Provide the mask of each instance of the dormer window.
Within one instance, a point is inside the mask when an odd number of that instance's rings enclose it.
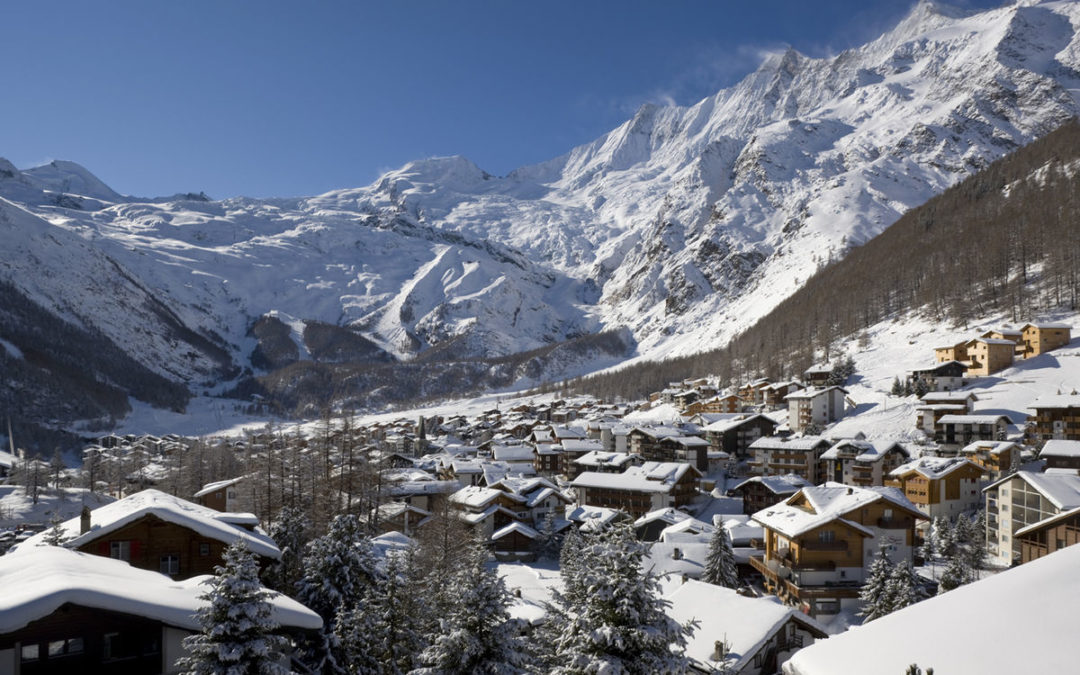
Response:
[[[833,543],[835,540],[835,535],[834,531],[830,529],[831,530],[823,530],[819,532],[819,541],[822,543]]]

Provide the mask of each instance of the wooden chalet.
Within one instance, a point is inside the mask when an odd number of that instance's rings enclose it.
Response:
[[[1024,358],[1029,358],[1069,344],[1071,340],[1071,325],[1056,323],[1041,323],[1037,324],[1029,323],[1022,328],[1023,333],[1022,340],[1023,354]]]
[[[243,540],[263,564],[280,558],[281,553],[274,541],[257,527],[257,520],[253,515],[222,513],[155,490],[146,490],[92,510],[84,509],[82,516],[60,523],[65,547],[90,554],[122,560],[135,567],[161,573],[179,580],[214,572],[214,567],[221,564],[221,557],[225,548],[238,539]],[[45,533],[39,533],[19,546],[32,547],[44,541]]]
[[[743,513],[749,515],[766,508],[785,501],[805,487],[809,487],[813,485],[803,477],[796,474],[782,474],[784,475],[754,476],[741,482],[731,489],[730,493],[735,496],[741,497],[743,501]]]
[[[614,474],[595,472],[583,472],[570,484],[576,491],[579,504],[622,510],[636,518],[649,512],[667,507],[679,507],[691,505],[697,496],[701,473],[689,463],[661,462],[646,462],[640,466],[629,468],[621,474]]]
[[[1028,416],[1025,442],[1030,445],[1037,445],[1045,441],[1056,439],[1063,440],[1080,440],[1080,395],[1074,393],[1062,395],[1051,395],[1039,397],[1027,408],[1034,411],[1034,415]]]
[[[879,541],[889,542],[889,559],[895,563],[912,562],[916,536],[916,523],[926,518],[912,503],[896,491],[888,488],[860,488],[834,483],[827,483],[821,486],[805,488],[785,502],[755,513],[752,518],[765,529],[765,550],[763,556],[750,558],[754,569],[763,576],[766,590],[811,616],[830,616],[859,606],[859,594],[870,564],[877,553]]]
[[[909,500],[925,515],[931,519],[938,517],[952,518],[961,513],[978,509],[983,501],[981,488],[988,480],[988,474],[984,468],[965,458],[921,457],[891,471],[885,484],[900,489]]]
[[[60,546],[38,546],[0,557],[0,622],[0,673],[32,675],[83,673],[180,673],[177,659],[189,655],[182,643],[184,638],[202,630],[195,612],[206,606],[205,587],[195,583],[178,582],[156,572],[139,569],[118,560],[83,554]],[[292,599],[277,592],[267,591],[272,621],[280,626],[279,632],[294,634],[317,630],[323,626],[319,615]]]
[[[1045,442],[1039,452],[1039,458],[1045,461],[1045,469],[1065,469],[1080,470],[1080,440],[1064,440],[1052,439]]]
[[[1021,565],[1080,542],[1080,508],[1074,508],[1017,530],[1013,536],[1019,543]]]

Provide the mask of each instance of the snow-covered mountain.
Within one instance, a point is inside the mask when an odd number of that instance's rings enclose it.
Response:
[[[923,1],[894,29],[868,44],[829,58],[809,58],[792,50],[772,55],[740,83],[688,107],[643,106],[633,118],[608,134],[553,160],[495,178],[461,157],[426,159],[387,173],[372,185],[303,199],[210,201],[200,194],[150,200],[121,196],[80,166],[64,161],[24,171],[0,161],[0,219],[6,249],[0,272],[39,304],[76,323],[102,332],[155,372],[201,386],[219,381],[229,365],[248,366],[256,343],[249,331],[257,318],[270,314],[290,325],[302,356],[305,320],[347,326],[399,360],[450,345],[459,356],[504,355],[606,329],[629,327],[645,357],[686,353],[720,345],[789,295],[824,261],[874,236],[912,207],[998,157],[1054,128],[1080,110],[1080,2],[1023,3],[974,15]]]

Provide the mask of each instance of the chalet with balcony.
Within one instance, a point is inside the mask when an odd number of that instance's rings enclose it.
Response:
[[[844,609],[859,607],[859,592],[880,544],[885,544],[888,557],[894,563],[912,562],[916,536],[916,524],[926,518],[898,489],[886,487],[860,488],[830,482],[820,486],[805,488],[785,502],[755,513],[752,518],[765,529],[765,550],[763,556],[750,559],[754,569],[764,576],[766,590],[813,617],[832,616]]]
[[[1061,513],[1015,531],[1015,538],[1019,541],[1020,551],[1020,564],[1026,563],[1080,542],[1080,506]]]
[[[1046,469],[1061,469],[1080,470],[1080,440],[1061,440],[1053,439],[1045,442],[1038,455],[1040,459],[1044,460]]]
[[[1021,560],[1021,544],[1016,535],[1025,528],[1055,517],[1080,507],[1080,476],[1071,471],[1052,470],[1046,473],[1021,471],[1001,479],[984,489],[988,556],[996,563],[1002,566],[1008,566]]]
[[[968,376],[986,376],[1000,371],[1011,366],[1013,362],[1016,345],[1012,340],[989,338],[976,338],[967,342],[967,350]]]
[[[1006,440],[1007,433],[1010,420],[1006,415],[981,414],[961,415],[951,414],[942,416],[936,424],[934,437],[939,446],[956,449],[976,441],[997,441]]]
[[[693,415],[703,413],[733,413],[740,412],[743,404],[740,398],[735,394],[729,394],[725,395],[717,395],[701,400],[696,401],[687,406],[685,410],[688,415]]]
[[[968,367],[966,363],[954,360],[950,360],[927,368],[913,370],[910,375],[911,382],[919,380],[925,383],[931,391],[953,391],[963,386]]]
[[[829,385],[829,380],[832,374],[833,368],[829,363],[824,363],[815,365],[805,371],[804,370],[802,383],[807,387],[816,388],[823,388]]]
[[[753,455],[753,459],[749,464],[751,473],[764,476],[794,473],[802,477],[811,483],[817,483],[820,455],[832,445],[828,440],[818,436],[784,437],[769,436],[760,438],[752,443],[749,448]]]
[[[763,404],[770,409],[778,409],[786,406],[786,400],[787,395],[803,389],[803,384],[795,380],[773,383],[765,387],[763,391]]]
[[[1023,327],[1022,345],[1024,358],[1029,358],[1069,344],[1071,340],[1071,325],[1056,323],[1041,323],[1037,324],[1029,323]]]
[[[592,451],[574,460],[577,468],[575,476],[584,471],[591,471],[605,473],[621,473],[631,466],[641,464],[643,460],[638,456],[627,453],[620,453],[601,451]]]
[[[819,475],[822,479],[861,487],[880,486],[891,471],[909,460],[911,455],[903,446],[895,442],[881,442],[873,443],[859,438],[839,440],[820,456]]]
[[[1036,445],[1049,440],[1080,440],[1080,395],[1074,393],[1063,395],[1049,395],[1039,397],[1027,408],[1034,411],[1034,415],[1028,416],[1025,442],[1029,445]]]
[[[769,386],[770,382],[769,378],[759,378],[741,386],[737,393],[744,405],[758,405],[764,402],[764,389]]]
[[[743,501],[743,513],[749,515],[766,508],[785,501],[805,487],[812,487],[811,483],[801,476],[794,474],[784,474],[782,475],[758,476],[751,477],[741,482],[731,489],[731,494],[741,497]]]
[[[750,446],[760,438],[770,436],[776,431],[777,423],[767,416],[758,414],[736,413],[710,422],[702,428],[712,451],[727,453],[729,457],[742,459],[751,456]]]
[[[700,471],[706,471],[708,467],[709,442],[700,436],[685,434],[681,428],[665,426],[643,426],[633,428],[628,435],[630,452],[648,461],[671,462],[686,462],[692,464]]]
[[[629,468],[621,474],[613,474],[597,472],[583,472],[570,484],[576,491],[578,504],[603,507],[622,510],[636,518],[649,512],[668,507],[677,508],[692,505],[698,494],[698,483],[702,474],[689,463],[661,462],[646,462],[640,466]]]
[[[898,488],[925,515],[930,519],[938,517],[952,518],[961,513],[976,510],[982,505],[983,498],[981,489],[987,481],[988,475],[985,469],[965,458],[923,457],[902,465],[889,473],[886,485]]]
[[[1007,441],[977,441],[962,448],[960,454],[981,467],[986,471],[991,482],[1018,471],[1021,465],[1022,449],[1018,443]]]
[[[584,469],[575,461],[591,453],[607,451],[602,440],[596,439],[567,439],[560,444],[562,455],[561,474],[572,480]]]
[[[822,388],[812,387],[786,395],[789,413],[788,426],[793,433],[799,433],[812,425],[822,427],[843,417],[846,412],[846,402],[847,390],[837,386],[829,386]]]

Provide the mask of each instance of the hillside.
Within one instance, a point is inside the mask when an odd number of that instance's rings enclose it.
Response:
[[[741,82],[689,107],[645,106],[616,130],[559,157],[497,178],[461,157],[425,159],[387,173],[369,186],[298,199],[210,199],[201,193],[149,199],[120,195],[75,162],[56,162],[24,171],[0,162],[0,222],[9,254],[0,263],[0,277],[37,309],[126,354],[138,367],[195,393],[264,393],[280,411],[303,415],[322,405],[379,406],[426,388],[384,386],[403,379],[438,378],[462,391],[563,377],[626,360],[686,354],[724,345],[783,301],[821,266],[868,242],[908,210],[1077,114],[1080,88],[1080,1],[1017,5],[975,14],[922,1],[895,28],[865,45],[828,58],[810,58],[791,50],[771,55]],[[118,401],[53,413],[45,404],[20,410],[18,415],[55,428],[89,416],[102,426],[136,403]],[[556,348],[538,378],[525,369],[498,372],[498,358],[529,362],[529,354],[606,332],[624,336],[586,360],[579,350]],[[182,407],[184,395],[157,402],[91,355],[96,381],[154,406]],[[63,373],[39,363],[17,386],[64,390]],[[23,359],[28,350],[0,325],[7,361]],[[821,327],[807,327],[784,344],[828,341]],[[734,345],[736,356],[775,352]],[[310,396],[295,396],[305,383],[316,383]]]

